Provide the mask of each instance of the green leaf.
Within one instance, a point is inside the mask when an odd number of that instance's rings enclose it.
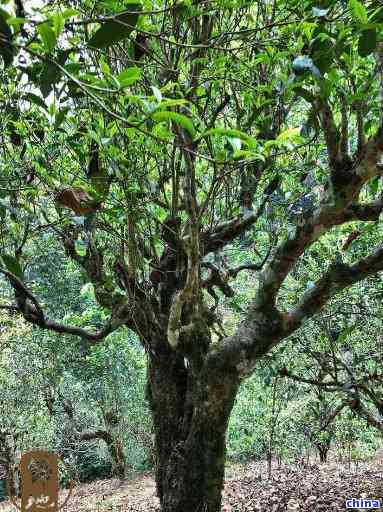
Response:
[[[65,20],[63,16],[60,12],[57,12],[51,17],[52,21],[53,30],[56,37],[57,38],[59,37],[61,33],[64,28],[65,22]]]
[[[370,17],[370,21],[374,22],[378,22],[378,23],[383,21],[383,6],[382,6],[373,11]]]
[[[118,15],[113,19],[104,23],[93,35],[88,44],[88,46],[99,49],[104,49],[128,37],[133,30],[138,20],[138,13],[125,12]],[[141,4],[133,4],[128,7],[129,11],[141,11]]]
[[[360,22],[365,24],[368,23],[368,18],[367,11],[364,5],[358,0],[349,0],[348,5],[352,12],[355,19]]]
[[[8,24],[8,20],[10,16],[7,12],[2,9],[0,9],[0,33],[8,39],[11,39],[12,35],[12,32]]]
[[[86,255],[88,245],[86,241],[82,240],[77,240],[75,243],[75,249],[77,254],[82,257]]]
[[[168,100],[163,100],[161,104],[161,108],[167,108],[175,106],[185,105],[185,104],[189,103],[189,101],[184,99],[170,99]]]
[[[43,99],[33,93],[28,93],[24,95],[24,99],[46,110],[47,110],[47,107]]]
[[[56,130],[60,127],[66,116],[69,110],[69,108],[64,108],[55,114],[55,118],[54,129]]]
[[[127,87],[131,85],[141,78],[142,72],[140,68],[136,67],[130,67],[118,74],[116,77],[119,83],[121,88],[123,88]]]
[[[16,257],[10,255],[4,254],[3,253],[2,258],[2,259],[7,270],[13,274],[21,279],[23,279],[23,272],[20,264]]]
[[[369,184],[369,188],[372,193],[375,194],[378,192],[380,180],[380,177],[376,178],[372,181]]]
[[[38,25],[38,30],[39,34],[47,52],[52,52],[55,47],[57,39],[56,35],[52,28],[51,27],[48,22],[45,22],[45,23]]]
[[[9,17],[6,21],[9,26],[14,26],[19,27],[19,26],[24,24],[28,21],[26,18],[20,17]]]
[[[255,148],[257,145],[257,141],[250,136],[239,130],[234,129],[230,129],[222,127],[218,127],[208,130],[201,135],[197,140],[204,138],[210,135],[219,135],[233,138],[237,138],[241,140],[246,143],[249,148]]]
[[[185,115],[170,111],[160,111],[155,113],[151,116],[154,121],[159,122],[168,121],[172,121],[180,125],[187,130],[190,135],[194,137],[196,133],[194,126],[191,120],[187,117]]]
[[[234,160],[239,160],[249,158],[254,158],[254,156],[253,152],[244,150],[236,150],[238,151],[234,151],[231,157]]]
[[[40,89],[45,99],[49,95],[52,90],[54,84],[58,82],[60,78],[61,74],[58,68],[52,63],[46,63],[43,67],[41,72],[40,79]]]
[[[159,104],[162,100],[162,94],[160,90],[157,87],[153,86],[152,87],[153,93]]]
[[[69,81],[68,84],[68,96],[76,99],[81,98],[85,96],[85,92],[73,81]]]
[[[358,52],[361,57],[366,57],[370,55],[370,54],[374,52],[377,46],[377,32],[374,28],[373,30],[364,30],[360,36],[358,43]]]
[[[65,9],[61,14],[64,19],[66,19],[77,16],[79,13],[79,11],[73,8],[67,8],[69,9]]]
[[[41,71],[39,81],[40,89],[44,97],[47,97],[50,93],[52,89],[54,84],[58,83],[61,77],[61,70],[53,63],[49,62],[44,64]],[[62,66],[64,65],[66,61],[71,50],[64,50],[58,52],[57,63]]]
[[[342,330],[338,336],[337,340],[336,340],[338,344],[340,344],[344,342],[347,338],[355,329],[357,325],[356,323],[346,327]]]
[[[286,142],[292,140],[296,140],[300,138],[300,134],[301,128],[297,127],[293,128],[289,128],[279,134],[276,140],[279,142]]]
[[[319,71],[323,74],[329,71],[333,63],[334,59],[334,46],[332,41],[330,37],[325,32],[320,32],[312,43],[311,54],[313,63]],[[316,73],[314,67],[309,70],[316,76],[321,76]]]

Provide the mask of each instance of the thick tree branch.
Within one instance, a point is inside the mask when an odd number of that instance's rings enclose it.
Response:
[[[321,426],[320,431],[326,431],[328,427],[336,418],[342,411],[347,405],[346,401],[341,403],[334,409],[333,409],[326,419],[324,423]]]
[[[126,318],[120,318],[118,315],[114,314],[101,330],[95,332],[91,332],[76,326],[72,326],[56,322],[47,318],[37,299],[24,283],[14,274],[0,267],[0,271],[8,280],[14,291],[17,304],[17,310],[24,318],[28,322],[38,326],[43,329],[50,330],[58,333],[75,335],[89,342],[96,342],[102,340],[115,330],[126,322]],[[11,306],[6,308],[10,310]]]
[[[366,204],[352,204],[345,210],[344,215],[344,222],[355,221],[375,221],[379,220],[379,216],[383,211],[383,200],[379,199],[372,203]]]
[[[81,441],[88,441],[98,439],[104,440],[107,444],[112,444],[113,440],[111,435],[108,431],[104,430],[99,430],[91,432],[86,432],[78,433],[77,436],[80,442]]]
[[[185,252],[187,256],[187,273],[184,287],[174,297],[170,309],[167,330],[167,335],[168,341],[173,349],[177,348],[182,334],[190,333],[194,328],[193,319],[186,325],[182,325],[182,311],[186,304],[194,313],[198,311],[199,305],[200,275],[200,240],[197,196],[195,178],[195,163],[190,153],[184,152],[186,166],[185,185],[185,198],[189,220],[189,236],[184,243]],[[184,130],[178,130],[180,139],[190,148],[193,143],[189,135]]]
[[[379,272],[383,270],[383,244],[376,249],[374,253],[352,265],[347,265],[343,263],[333,263],[325,274],[314,284],[312,288],[305,293],[296,307],[288,313],[285,320],[286,324],[286,332],[292,332],[300,326],[303,320],[312,316],[323,307],[326,302],[337,293],[375,273]]]
[[[328,381],[324,382],[320,380],[310,379],[296,375],[287,370],[287,368],[283,368],[278,372],[282,377],[286,377],[293,381],[301,383],[308,384],[312,386],[316,386],[322,388],[328,388],[331,390],[337,390],[343,385],[335,381]]]
[[[356,412],[360,416],[366,420],[369,425],[377,429],[383,433],[383,420],[377,417],[371,412],[367,409],[358,397],[353,397],[349,402],[350,408]]]
[[[249,212],[236,218],[220,224],[212,231],[209,231],[201,234],[201,247],[202,255],[204,256],[212,252],[215,252],[233,241],[241,234],[250,229],[258,220],[262,215],[267,202],[271,194],[275,191],[281,179],[275,178],[265,189],[263,201],[256,212]]]
[[[318,109],[320,114],[320,118],[325,139],[326,143],[328,156],[330,165],[332,169],[338,168],[337,167],[341,156],[340,151],[341,137],[334,120],[333,113],[330,106],[326,100],[321,100],[318,104]]]
[[[262,272],[260,286],[257,297],[250,306],[247,317],[238,328],[235,334],[223,340],[219,347],[215,347],[210,355],[209,364],[213,367],[220,367],[226,370],[234,369],[244,376],[251,372],[257,360],[264,356],[273,346],[299,328],[304,321],[318,312],[329,299],[347,287],[352,285],[375,273],[383,270],[383,244],[377,248],[373,254],[352,265],[334,263],[322,278],[307,292],[303,296],[298,306],[286,314],[280,312],[275,306],[275,297],[281,283],[295,261],[297,252],[304,250],[305,242],[296,237],[291,241],[287,241],[279,250],[270,265]],[[314,229],[312,223],[310,230],[303,232],[312,240]],[[340,215],[336,223],[344,220],[344,216]],[[319,233],[324,228],[319,224]]]
[[[381,41],[378,45],[377,54],[377,64],[380,81],[380,115],[381,123],[383,126],[383,44]]]
[[[338,185],[337,192],[331,191],[323,205],[319,207],[300,225],[296,226],[295,233],[279,246],[269,264],[261,275],[261,281],[258,302],[264,305],[274,304],[278,292],[286,277],[305,250],[333,227],[355,220],[377,220],[382,209],[383,204],[382,200],[366,205],[357,204],[357,199],[363,184],[373,177],[381,175],[383,169],[378,163],[383,151],[383,129],[379,129],[377,133],[365,146],[362,154],[342,183]]]
[[[6,310],[10,312],[18,313],[19,312],[19,308],[17,306],[13,305],[0,305],[0,309]]]

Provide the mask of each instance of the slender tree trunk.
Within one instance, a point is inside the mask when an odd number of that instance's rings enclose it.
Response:
[[[126,461],[122,441],[118,435],[113,436],[111,432],[107,430],[100,430],[98,431],[88,432],[84,432],[80,434],[79,439],[81,441],[87,441],[97,439],[102,439],[106,443],[110,456],[112,460],[112,475],[122,479],[126,477]],[[75,449],[75,446],[72,447]]]
[[[274,447],[275,432],[277,424],[278,419],[279,411],[276,412],[276,398],[277,386],[278,378],[275,378],[273,382],[272,403],[272,408],[270,421],[269,432],[268,448],[267,457],[267,471],[268,479],[271,479],[272,471],[272,463]]]
[[[122,442],[119,438],[114,440],[108,445],[108,449],[113,461],[113,472],[119,479],[124,479],[126,475],[126,463],[124,451]]]
[[[318,446],[318,447],[320,462],[323,463],[327,462],[327,458],[329,447],[325,446],[321,445],[323,446]]]
[[[214,374],[212,370],[208,372],[203,369],[196,375],[192,375],[192,371],[185,363],[184,358],[168,350],[150,357],[148,373],[148,397],[152,412],[155,431],[155,438],[157,457],[156,479],[158,495],[160,499],[162,512],[220,512],[226,455],[226,433],[228,421],[238,387],[237,375]]]
[[[316,447],[318,451],[319,455],[320,462],[322,463],[326,463],[327,461],[328,453],[331,445],[331,441],[324,441],[316,443]]]

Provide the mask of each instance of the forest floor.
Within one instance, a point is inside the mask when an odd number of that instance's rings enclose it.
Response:
[[[346,511],[345,501],[352,498],[379,499],[383,506],[383,454],[373,462],[361,464],[351,469],[338,463],[318,464],[309,467],[283,466],[279,469],[274,468],[270,481],[266,477],[266,464],[261,462],[251,462],[243,465],[237,464],[230,464],[227,469],[222,512],[318,512]],[[78,486],[64,511],[72,512],[155,512],[159,510],[158,501],[155,495],[155,487],[152,474],[146,473],[126,481],[114,480],[103,480]],[[0,512],[9,512],[15,509],[4,503],[0,503]]]

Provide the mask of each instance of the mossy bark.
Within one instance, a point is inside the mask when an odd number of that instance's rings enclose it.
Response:
[[[220,373],[204,368],[194,374],[185,362],[184,358],[170,351],[150,358],[148,373],[148,396],[153,416],[157,459],[156,476],[157,490],[161,505],[161,512],[218,512],[221,508],[221,501],[226,455],[226,434],[228,421],[239,383],[236,375]]]

